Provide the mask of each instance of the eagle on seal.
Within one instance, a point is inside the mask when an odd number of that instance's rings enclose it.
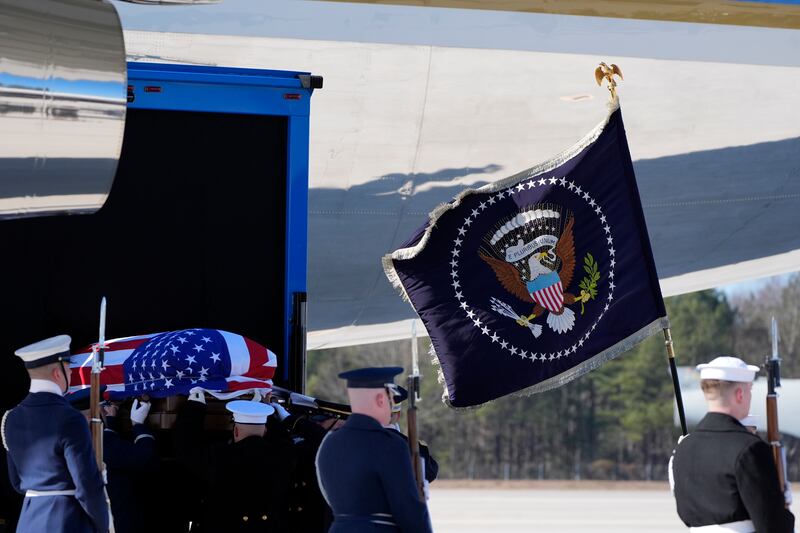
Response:
[[[573,328],[575,321],[574,311],[566,307],[578,301],[585,301],[584,295],[576,296],[566,291],[572,282],[575,265],[575,252],[573,232],[574,217],[570,216],[554,247],[545,245],[515,263],[493,257],[480,251],[479,257],[491,267],[502,286],[511,294],[523,301],[534,305],[532,312],[529,316],[523,316],[516,322],[525,327],[534,319],[548,312],[547,323],[552,330],[559,333],[565,333]],[[516,247],[523,248],[525,242],[519,238]]]

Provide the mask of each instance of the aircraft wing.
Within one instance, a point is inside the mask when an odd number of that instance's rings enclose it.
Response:
[[[594,84],[593,71],[599,60],[620,64],[626,76],[619,89],[631,150],[663,292],[667,296],[800,269],[800,179],[796,156],[800,151],[800,55],[800,34],[794,29],[570,16],[555,14],[317,2],[228,1],[217,5],[164,9],[118,3],[128,57],[140,61],[179,62],[312,71],[325,75],[326,90],[315,96],[311,125],[309,212],[309,349],[408,338],[412,309],[392,290],[382,271],[380,256],[398,247],[425,223],[430,210],[467,187],[478,187],[534,165],[570,146],[604,116],[607,93]]]
[[[239,24],[234,16],[223,19],[222,29],[210,25],[181,26],[177,18],[148,22],[121,9],[129,55],[137,60],[201,62],[236,66],[304,69],[325,75],[327,89],[315,97],[311,126],[309,213],[309,349],[408,338],[413,310],[392,290],[382,271],[380,257],[399,246],[427,221],[428,212],[463,189],[495,181],[549,158],[572,144],[604,117],[607,92],[595,84],[592,71],[600,59],[620,64],[626,76],[619,89],[627,132],[663,292],[667,296],[795,270],[800,266],[800,178],[795,156],[800,150],[800,57],[790,51],[800,47],[800,36],[791,30],[446,9],[299,2],[283,5],[257,31]],[[188,30],[207,33],[150,32],[140,28]],[[207,15],[214,8],[188,8]],[[479,21],[485,31],[468,33]]]

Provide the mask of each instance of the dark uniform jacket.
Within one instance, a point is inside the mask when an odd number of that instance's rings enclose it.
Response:
[[[107,470],[108,484],[107,488],[111,504],[116,533],[134,533],[152,530],[152,525],[147,521],[151,518],[153,503],[148,496],[153,492],[151,482],[156,469],[155,460],[155,441],[147,427],[142,424],[133,424],[133,442],[127,440],[113,430],[115,424],[113,417],[107,417],[106,421],[109,427],[104,430],[103,455]]]
[[[400,531],[404,533],[423,533],[432,531],[426,503],[421,502],[413,476],[407,443],[393,431],[385,429],[374,418],[360,414],[352,414],[341,428],[325,437],[317,457],[317,469],[322,492],[334,512],[334,522],[330,533],[354,533],[380,531]]]
[[[438,476],[438,462],[434,459],[430,453],[428,446],[420,441],[419,446],[420,455],[424,464],[425,480],[429,483],[433,482]],[[401,432],[393,428],[386,428],[395,432],[408,443],[408,437]]]
[[[708,413],[697,426],[677,447],[674,453],[673,465],[674,489],[678,514],[687,526],[692,527],[752,520],[758,533],[790,533],[794,531],[794,517],[784,506],[784,497],[779,488],[778,478],[770,446],[756,435],[752,434],[733,417],[720,413]]]
[[[109,515],[101,477],[95,461],[89,428],[86,419],[61,396],[47,392],[30,393],[17,407],[8,412],[3,429],[5,445],[8,449],[8,465],[10,482],[17,491],[24,494],[27,490],[44,491],[76,490],[75,496],[42,496],[25,498],[17,529],[19,533],[62,532],[107,532],[109,524]]]
[[[0,532],[6,532],[10,533],[16,531],[17,522],[20,514],[24,497],[14,489],[10,481],[7,465],[7,454],[4,447],[0,445]],[[3,416],[6,411],[2,411]]]
[[[289,433],[292,439],[297,463],[290,499],[289,518],[293,531],[308,533],[323,533],[327,531],[332,521],[332,514],[320,491],[316,471],[315,458],[323,439],[328,433],[323,427],[307,419],[290,414],[283,422],[284,427]]]
[[[198,531],[207,532],[286,532],[291,530],[287,522],[288,500],[294,466],[294,460],[291,447],[282,445],[283,439],[252,436],[239,441],[209,447],[204,444],[203,425],[206,407],[203,403],[188,401],[179,411],[175,426],[176,454],[188,466],[197,471],[206,486],[192,488],[203,502]]]

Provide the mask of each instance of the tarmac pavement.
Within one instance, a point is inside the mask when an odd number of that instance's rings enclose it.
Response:
[[[446,481],[437,488],[435,481],[429,504],[434,530],[438,533],[490,532],[495,533],[545,533],[622,532],[677,533],[688,531],[676,514],[674,500],[665,483],[646,487],[642,484],[635,484],[627,488],[614,488],[610,485],[587,489],[563,488],[494,488],[481,486],[474,488],[449,488],[452,484]],[[623,482],[616,487],[626,487]]]

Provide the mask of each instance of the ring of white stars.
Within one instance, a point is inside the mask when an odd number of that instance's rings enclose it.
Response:
[[[600,206],[589,193],[565,177],[559,178],[549,178],[529,179],[507,189],[493,193],[466,217],[453,242],[451,253],[451,285],[461,308],[477,329],[501,349],[512,355],[531,362],[556,360],[575,354],[587,341],[604,315],[608,311],[613,300],[614,285],[615,250],[610,226]],[[509,198],[524,191],[545,186],[559,186],[571,192],[584,201],[597,217],[602,227],[606,239],[602,243],[607,246],[610,260],[608,276],[608,295],[598,316],[584,335],[569,347],[557,352],[534,352],[525,347],[516,346],[501,337],[498,332],[490,329],[485,323],[486,316],[496,318],[493,314],[476,307],[471,306],[464,297],[459,276],[458,269],[463,239],[472,224],[486,208],[505,198]],[[576,315],[576,322],[580,319]]]
[[[143,344],[144,352],[132,359],[132,372],[128,373],[126,386],[133,386],[134,392],[154,391],[159,381],[163,381],[162,387],[167,390],[175,386],[173,379],[190,379],[192,384],[207,381],[210,369],[198,364],[196,358],[198,353],[206,351],[205,345],[212,342],[211,338],[207,336],[193,337],[201,331],[196,330],[184,330],[157,335]],[[168,377],[163,373],[171,366],[165,357],[170,352],[173,357],[179,350],[178,343],[182,346],[190,342],[189,353],[181,359],[189,364],[184,370],[177,370],[172,377]],[[220,362],[220,354],[212,351],[210,359],[215,362]]]

